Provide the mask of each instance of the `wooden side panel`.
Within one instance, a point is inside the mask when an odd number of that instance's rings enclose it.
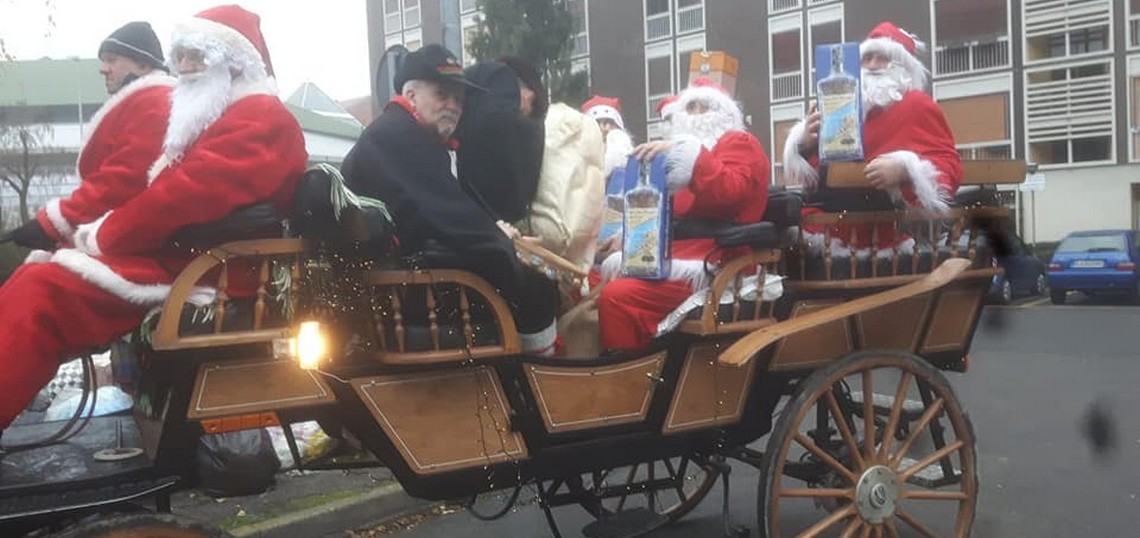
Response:
[[[678,381],[676,392],[663,428],[665,435],[735,423],[739,421],[749,394],[757,361],[752,361],[744,368],[717,365],[716,359],[723,346],[712,342],[693,345],[690,349]]]
[[[554,433],[645,421],[667,352],[660,352],[650,356],[621,364],[599,367],[569,366],[565,367],[525,365],[528,381],[538,403],[547,432]]]
[[[864,312],[856,316],[856,326],[864,349],[886,349],[915,351],[919,345],[923,321],[931,302],[931,294],[926,294]]]
[[[240,361],[208,362],[199,366],[187,418],[194,420],[270,411],[335,402],[335,397],[323,379],[315,372],[303,370],[291,361],[264,358]]]
[[[976,317],[979,313],[985,290],[977,286],[966,288],[946,289],[938,299],[931,323],[922,348],[921,353],[930,353],[963,349],[973,327]]]
[[[770,366],[771,371],[780,371],[811,368],[832,362],[854,351],[854,346],[849,328],[845,319],[841,319],[798,332],[781,340],[778,344]],[[793,308],[791,318],[793,318],[839,305],[843,301],[837,300],[809,300],[797,302]]]
[[[510,429],[508,404],[500,383],[491,370],[482,367],[455,371],[396,376],[381,376],[353,379],[352,387],[365,403],[369,410],[414,473],[428,475],[502,462],[527,459],[528,453],[521,435]]]

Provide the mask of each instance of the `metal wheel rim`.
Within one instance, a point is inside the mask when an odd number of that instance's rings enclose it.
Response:
[[[821,497],[839,497],[842,490],[851,490],[849,496],[843,497],[848,503],[794,536],[808,538],[841,529],[844,536],[898,537],[900,528],[909,527],[925,537],[946,536],[930,529],[901,507],[882,523],[870,523],[861,514],[855,502],[857,496],[855,484],[879,461],[869,458],[867,464],[847,469],[855,475],[851,488],[813,489],[782,488],[781,483],[789,449],[797,441],[794,435],[775,436],[786,431],[800,432],[798,427],[805,420],[814,420],[810,415],[819,399],[825,399],[833,384],[854,374],[870,370],[860,366],[862,359],[878,359],[885,364],[869,368],[898,367],[910,374],[908,383],[915,383],[920,376],[931,378],[935,395],[931,407],[941,407],[932,416],[949,421],[949,428],[963,445],[951,453],[960,455],[961,491],[944,492],[929,490],[929,494],[910,491],[897,500],[902,504],[911,499],[958,501],[951,537],[964,538],[970,535],[977,504],[977,464],[972,427],[948,384],[940,373],[920,358],[908,354],[895,352],[860,352],[812,375],[823,380],[816,389],[793,398],[770,438],[764,467],[767,474],[761,484],[760,528],[767,529],[767,538],[779,538],[792,535],[780,533],[779,502],[785,498],[807,496],[809,492],[818,492]],[[904,457],[914,438],[927,429],[925,425],[911,431],[907,441],[894,446],[903,450],[902,454],[891,453],[891,445],[886,446],[888,459]],[[925,465],[920,469],[900,468],[901,461],[888,464],[893,472],[913,474],[938,462]],[[860,438],[854,440],[861,457],[866,457],[868,448]],[[785,421],[797,428],[789,431]],[[877,452],[882,448],[876,444],[872,452]]]

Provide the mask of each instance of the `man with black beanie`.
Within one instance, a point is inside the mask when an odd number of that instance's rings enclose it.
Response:
[[[175,79],[167,74],[159,41],[148,23],[135,21],[116,30],[102,42],[99,48],[100,70],[110,97],[91,117],[86,127],[77,165],[79,187],[66,197],[51,200],[35,214],[35,218],[11,232],[11,239],[19,245],[34,249],[27,261],[46,261],[54,249],[73,245],[73,234],[79,225],[90,223],[132,198],[148,186],[148,169],[161,152],[171,105],[171,94]]]

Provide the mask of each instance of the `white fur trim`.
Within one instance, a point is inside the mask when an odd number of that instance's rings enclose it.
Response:
[[[111,95],[104,103],[92,116],[85,129],[79,154],[82,155],[87,143],[92,137],[107,114],[131,95],[144,89],[159,86],[173,87],[176,83],[176,79],[164,72],[156,70],[140,77],[123,87],[117,92]]]
[[[120,298],[132,303],[147,306],[161,305],[166,299],[171,289],[170,284],[139,284],[126,280],[98,259],[74,249],[61,249],[52,254],[51,261],[71,271],[90,283]],[[210,304],[216,296],[216,290],[210,287],[196,286],[192,290],[186,302],[198,306]]]
[[[731,97],[716,88],[705,86],[697,86],[685,89],[679,96],[678,101],[670,106],[675,106],[675,110],[687,110],[690,103],[696,101],[702,102],[711,109],[728,113],[731,118],[731,124],[728,130],[744,130],[744,120],[742,110]]]
[[[148,171],[147,181],[149,186],[153,182],[156,177],[172,163],[171,158],[164,152],[159,154],[158,158],[152,164]]]
[[[696,137],[689,135],[678,135],[673,138],[674,147],[670,149],[666,156],[667,182],[670,192],[676,192],[688,186],[691,181],[696,162],[700,155],[702,144]]]
[[[611,106],[605,105],[595,105],[585,111],[586,115],[596,120],[601,119],[608,119],[614,121],[621,130],[625,130],[623,119],[619,111]]]
[[[860,54],[864,55],[870,52],[879,52],[884,54],[894,62],[905,68],[912,78],[911,85],[906,89],[925,91],[929,77],[929,72],[916,56],[911,54],[902,44],[887,37],[880,37],[864,40],[860,45]],[[915,40],[916,48],[922,49],[921,42]]]
[[[816,189],[819,179],[818,170],[809,163],[799,152],[799,145],[803,138],[806,127],[806,120],[801,120],[794,125],[789,132],[783,148],[783,173],[786,185],[797,184],[803,186],[806,191],[812,191]]]
[[[74,235],[74,239],[75,249],[84,253],[95,256],[100,256],[102,252],[98,245],[97,236],[99,230],[103,222],[111,212],[110,211],[92,223],[80,225]]]
[[[619,130],[612,130],[607,133],[605,140],[605,150],[603,166],[603,177],[607,180],[615,169],[624,168],[628,161],[629,156],[633,150],[632,140],[626,132]]]
[[[705,265],[703,260],[680,260],[674,259],[671,263],[671,268],[668,280],[679,281],[687,281],[695,290],[708,286],[708,275],[705,271]],[[602,263],[600,269],[603,284],[616,278],[621,278],[622,254],[620,251],[610,254]]]
[[[553,322],[538,333],[520,333],[519,335],[522,352],[527,354],[543,356],[553,356],[557,337],[557,322]]]
[[[923,159],[912,151],[901,150],[883,154],[879,158],[888,158],[902,161],[906,169],[918,203],[921,207],[932,210],[945,211],[949,209],[950,196],[937,180],[942,174],[932,162]],[[900,193],[894,192],[891,196],[900,197]]]
[[[35,249],[29,252],[23,263],[28,264],[47,263],[51,260],[53,253],[45,250]]]
[[[277,88],[275,79],[271,78],[258,80],[240,77],[235,79],[231,93],[231,105],[247,97],[255,95],[277,95]]]
[[[851,256],[853,251],[857,259],[868,259],[871,254],[871,248],[862,248],[853,250],[845,241],[833,235],[830,239],[830,256],[834,258],[845,258]],[[825,235],[821,233],[804,232],[803,236],[807,252],[812,256],[821,257],[825,255],[824,242]],[[916,243],[914,239],[908,237],[898,243],[898,250],[900,255],[909,255],[915,252]],[[895,248],[884,248],[876,251],[876,258],[890,258],[895,252]]]
[[[55,229],[58,234],[70,242],[75,231],[70,222],[62,215],[61,208],[61,199],[56,198],[49,201],[45,206],[45,213],[49,221]]]
[[[264,60],[255,45],[239,32],[228,26],[203,18],[195,17],[178,21],[175,25],[174,36],[171,43],[171,49],[184,48],[202,51],[207,55],[207,62],[223,60],[230,66],[235,68],[250,80],[265,80],[268,76]],[[174,55],[171,54],[170,62],[174,63]]]

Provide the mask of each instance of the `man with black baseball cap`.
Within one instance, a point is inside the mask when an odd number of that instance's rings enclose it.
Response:
[[[454,132],[462,114],[467,90],[483,91],[468,81],[456,56],[440,45],[432,44],[408,54],[395,72],[394,88],[398,94],[385,106],[384,111],[363,133],[344,161],[342,170],[346,183],[355,193],[380,200],[387,204],[395,223],[401,254],[405,255],[443,249],[454,255],[447,258],[459,261],[449,267],[473,271],[495,286],[512,307],[525,351],[538,352],[542,346],[526,346],[529,341],[553,341],[553,323],[557,299],[547,278],[519,263],[513,243],[484,203],[464,189],[456,176]],[[528,339],[526,335],[544,333],[542,339]]]
[[[59,246],[71,246],[77,226],[92,222],[136,195],[148,186],[147,171],[160,153],[171,107],[171,97],[175,79],[167,74],[159,42],[148,22],[129,22],[112,33],[99,46],[100,70],[110,97],[89,119],[77,164],[79,187],[66,197],[51,200],[37,212],[36,217],[10,233],[12,240],[24,247],[35,249],[29,256],[29,261],[44,261]]]

